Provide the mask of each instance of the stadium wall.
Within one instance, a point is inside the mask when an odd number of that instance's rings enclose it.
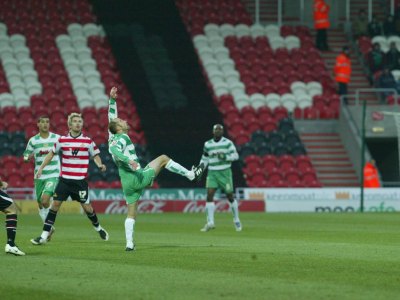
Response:
[[[298,188],[294,189],[278,188],[240,188],[236,191],[240,212],[314,212],[318,213],[325,212],[360,212],[360,188],[337,188]],[[206,189],[160,189],[158,190],[146,190],[143,196],[143,200],[139,201],[138,209],[139,213],[164,213],[169,212],[192,213],[203,213],[205,209]],[[400,190],[395,188],[364,189],[364,212],[400,212]],[[123,195],[120,190],[114,189],[99,190],[93,189],[90,195],[93,206],[98,213],[111,214],[127,214],[127,208]],[[16,204],[22,214],[33,214],[37,213],[36,201],[30,200],[17,200]],[[222,193],[216,196],[216,212],[230,213],[229,204]],[[68,200],[62,207],[62,213],[81,213],[80,204]]]

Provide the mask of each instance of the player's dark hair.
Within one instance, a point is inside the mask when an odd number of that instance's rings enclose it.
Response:
[[[37,122],[38,123],[43,119],[50,119],[48,115],[42,115],[38,117]]]

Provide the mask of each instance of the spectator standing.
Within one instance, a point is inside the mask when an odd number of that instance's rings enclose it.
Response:
[[[375,37],[376,36],[382,35],[383,32],[382,27],[376,15],[375,14],[372,18],[371,22],[369,22],[368,27],[368,33],[371,38]]]
[[[385,54],[385,64],[390,70],[399,69],[400,69],[399,58],[400,60],[400,51],[397,49],[396,44],[395,42],[391,42],[389,51]]]
[[[338,55],[336,59],[336,63],[334,68],[335,80],[338,84],[338,93],[340,96],[348,94],[348,83],[350,82],[351,70],[350,50],[348,46],[343,46],[341,54]],[[347,105],[348,101],[347,98],[344,98],[344,101]]]
[[[396,26],[394,18],[392,15],[388,15],[386,19],[383,24],[383,29],[384,35],[388,37],[391,36],[397,35],[396,28]]]
[[[372,75],[379,71],[382,71],[385,65],[385,54],[381,49],[381,47],[379,43],[375,43],[373,44],[373,48],[368,54],[368,64]]]
[[[379,188],[380,186],[378,171],[375,164],[375,162],[372,158],[372,160],[368,161],[365,166],[363,171],[364,173],[364,187],[371,188]]]
[[[326,4],[324,0],[314,0],[314,26],[317,32],[316,35],[316,47],[320,50],[325,50],[325,51],[329,49],[327,42],[327,30],[330,26],[329,17],[329,12],[330,8],[328,4]]]
[[[364,9],[360,9],[358,15],[354,21],[352,25],[353,33],[355,39],[357,39],[362,36],[368,36],[368,20],[366,12]]]
[[[398,6],[395,11],[394,19],[396,31],[396,35],[400,35],[400,6]]]

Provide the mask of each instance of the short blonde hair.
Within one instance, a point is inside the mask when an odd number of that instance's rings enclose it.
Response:
[[[68,126],[71,126],[72,124],[72,119],[76,117],[77,117],[83,120],[82,115],[78,113],[72,112],[74,113],[71,113],[68,117]]]

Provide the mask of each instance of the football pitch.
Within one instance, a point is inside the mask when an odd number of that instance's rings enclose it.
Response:
[[[103,242],[84,215],[59,215],[56,224],[56,231],[51,242],[42,246],[32,246],[28,240],[38,236],[41,231],[39,215],[19,215],[19,229],[17,235],[17,243],[28,256],[18,257],[4,254],[3,247],[0,254],[0,299],[184,299],[400,299],[400,217],[399,213],[286,214],[242,213],[243,232],[235,232],[230,214],[216,214],[216,229],[206,233],[198,231],[204,224],[205,218],[203,214],[140,214],[136,227],[136,237],[137,251],[125,253],[124,215],[100,215],[100,221],[110,234],[110,241]],[[2,248],[5,243],[5,230],[1,230],[0,236]]]

